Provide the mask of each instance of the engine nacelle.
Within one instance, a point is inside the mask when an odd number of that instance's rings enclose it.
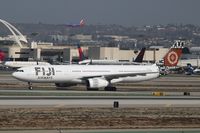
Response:
[[[91,78],[87,80],[87,87],[90,88],[96,88],[105,87],[109,85],[109,82],[106,80],[102,78]]]

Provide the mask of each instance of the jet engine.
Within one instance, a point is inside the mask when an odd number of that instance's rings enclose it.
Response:
[[[96,88],[105,87],[109,85],[109,82],[106,80],[102,78],[91,78],[87,80],[87,87],[90,88]]]

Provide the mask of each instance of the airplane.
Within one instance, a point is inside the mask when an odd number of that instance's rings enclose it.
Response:
[[[80,84],[85,84],[88,91],[89,90],[97,90],[103,87],[107,91],[116,91],[117,88],[113,86],[114,83],[125,82],[137,82],[141,81],[150,80],[159,77],[160,73],[159,68],[156,64],[148,64],[144,65],[51,65],[47,66],[39,65],[19,68],[14,72],[12,74],[13,77],[17,79],[28,83],[29,89],[32,89],[32,83],[55,83],[56,87],[66,87],[75,85]],[[180,57],[182,50],[181,48],[171,48],[164,58],[165,64],[171,67],[177,65],[178,60]]]
[[[158,65],[154,64],[152,65],[51,65],[47,66],[39,65],[32,66],[19,68],[13,73],[12,74],[13,77],[19,80],[26,82],[28,82],[29,87],[27,88],[32,89],[32,84],[30,83],[54,83],[58,87],[65,87],[74,85],[79,84],[85,84],[87,88],[87,90],[98,90],[98,88],[102,88],[102,87],[107,91],[116,91],[116,87],[113,86],[114,83],[125,82],[135,82],[148,80],[156,78],[159,76],[159,70]]]
[[[81,19],[79,23],[80,24],[68,24],[65,26],[69,27],[73,27],[71,28],[78,27],[83,27],[85,24],[84,19]]]
[[[47,62],[37,61],[5,61],[3,64],[4,66],[9,67],[14,69],[22,67],[30,66],[35,65],[51,65],[51,64]]]
[[[142,48],[140,52],[136,58],[133,62],[121,62],[117,60],[97,60],[89,59],[85,57],[81,48],[79,44],[78,44],[79,60],[78,64],[96,64],[94,65],[101,64],[99,65],[104,64],[108,64],[112,65],[116,64],[114,65],[121,64],[137,64],[142,63],[144,55],[146,48]]]
[[[81,64],[79,65],[84,64],[96,64],[94,65],[101,64],[110,64],[119,62],[116,60],[95,60],[89,59],[85,56],[81,47],[80,48],[80,44],[77,45],[79,56],[79,60],[78,64]]]
[[[5,61],[5,54],[1,49],[0,52],[0,62],[3,66],[15,69],[22,67],[36,65],[51,65],[51,64],[47,62],[35,61]]]

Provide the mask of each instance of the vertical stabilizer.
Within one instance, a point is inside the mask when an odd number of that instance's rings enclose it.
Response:
[[[142,63],[143,61],[143,59],[146,48],[142,48],[140,52],[134,61],[135,62]]]
[[[82,61],[86,59],[86,58],[83,53],[82,48],[81,49],[80,44],[77,45],[77,46],[79,54],[79,61]]]
[[[0,62],[4,61],[5,57],[5,53],[1,50],[0,51]]]
[[[83,18],[80,22],[80,25],[81,27],[85,25],[84,19]]]
[[[180,58],[182,54],[182,48],[171,48],[167,54],[165,55],[164,60],[164,66],[170,66],[168,67],[176,66],[177,65]]]

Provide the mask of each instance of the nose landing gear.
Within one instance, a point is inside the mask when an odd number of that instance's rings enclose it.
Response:
[[[33,89],[32,84],[33,83],[28,82],[28,89],[31,90]]]

